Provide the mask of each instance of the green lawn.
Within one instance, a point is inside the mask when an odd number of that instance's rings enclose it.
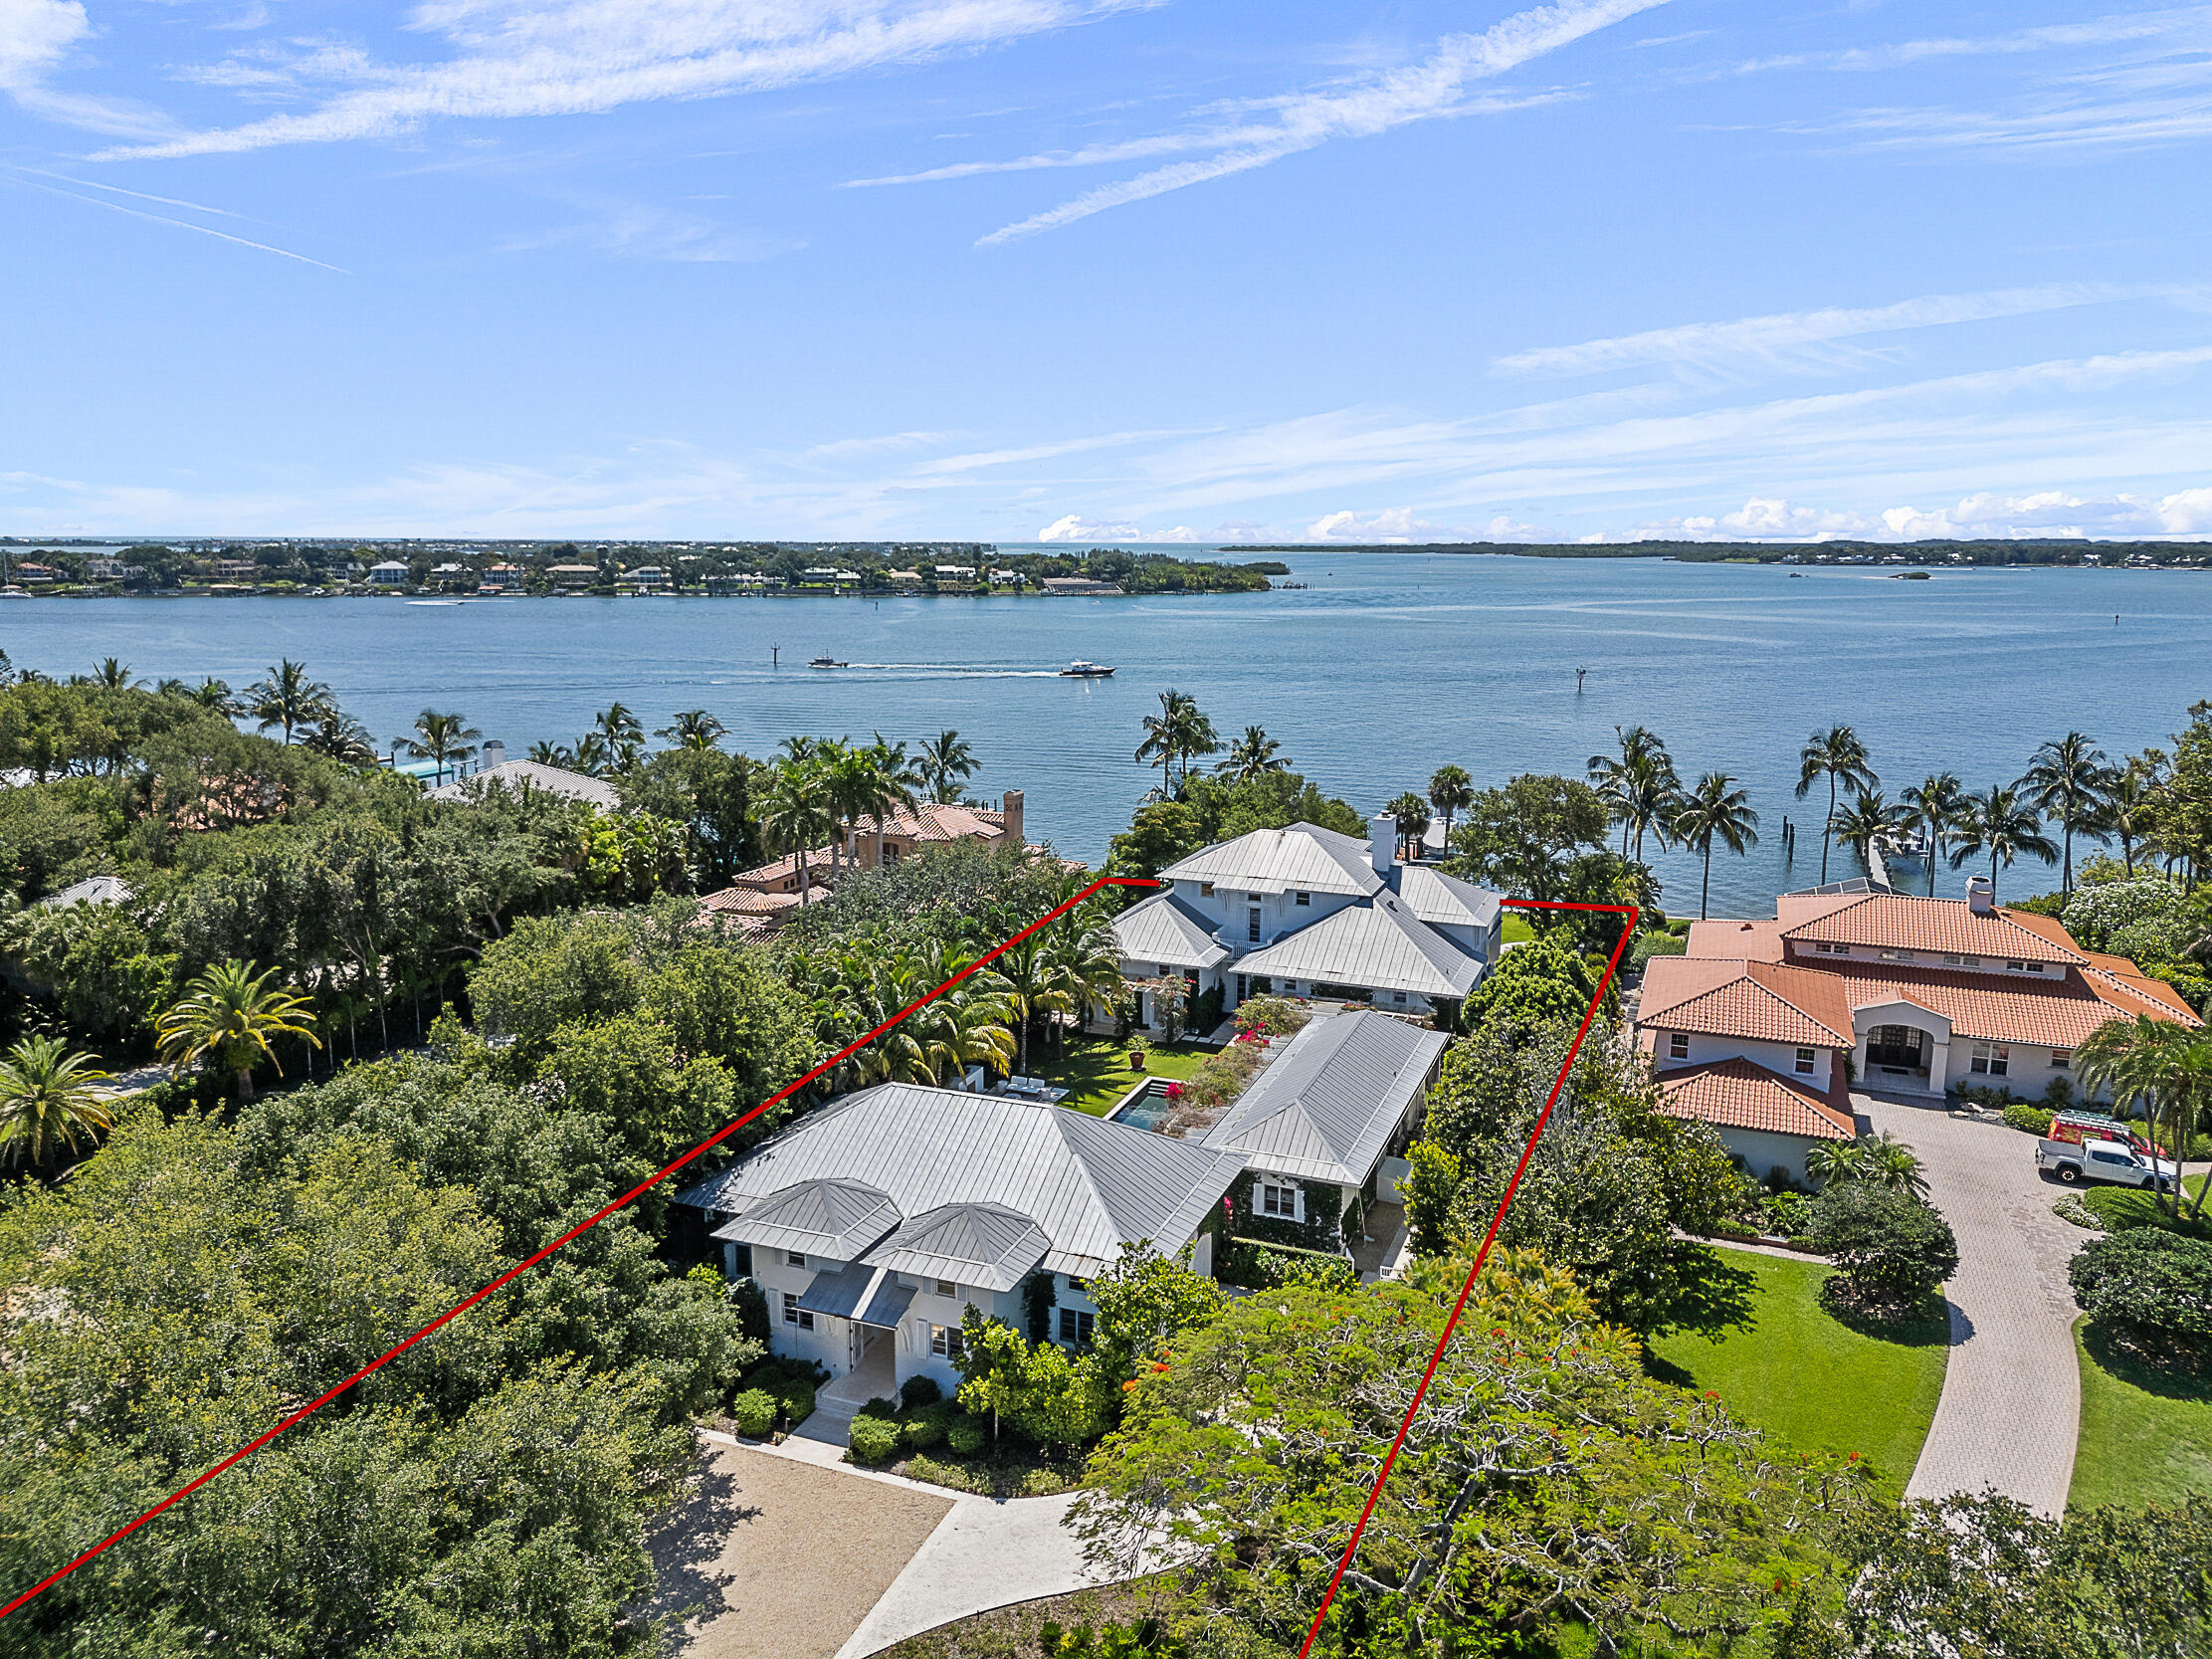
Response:
[[[1858,1452],[1869,1461],[1885,1491],[1900,1495],[1916,1460],[1940,1394],[1947,1352],[1947,1322],[1939,1315],[1915,1322],[1896,1338],[1870,1335],[1830,1313],[1817,1297],[1820,1285],[1832,1270],[1822,1263],[1723,1250],[1728,1265],[1747,1269],[1754,1277],[1752,1328],[1726,1332],[1716,1344],[1697,1334],[1678,1334],[1654,1341],[1655,1369],[1670,1380],[1716,1393],[1733,1415],[1804,1451]]]
[[[1508,910],[1504,917],[1502,939],[1504,943],[1532,941],[1535,936],[1534,931],[1527,919],[1517,912]]]
[[[2080,1199],[2104,1224],[2108,1231],[2116,1232],[2140,1226],[2157,1226],[2202,1238],[2212,1239],[2212,1229],[2203,1218],[2193,1218],[2185,1214],[2177,1220],[2164,1214],[2153,1194],[2142,1189],[2104,1184],[2088,1184],[2080,1191]],[[2195,1189],[2191,1179],[2185,1178],[2184,1185],[2192,1199]]]
[[[2076,1326],[2082,1392],[2080,1436],[2069,1501],[2071,1510],[2111,1505],[2176,1504],[2186,1497],[2212,1495],[2212,1379],[2151,1370],[2115,1348],[2102,1331],[2089,1329],[2085,1320]]]
[[[1137,1083],[1139,1075],[1128,1068],[1126,1046],[1100,1038],[1070,1045],[1065,1059],[1052,1061],[1050,1045],[1033,1045],[1029,1074],[1071,1091],[1062,1106],[1102,1116]],[[1212,1050],[1195,1044],[1179,1043],[1170,1047],[1155,1046],[1147,1056],[1146,1075],[1175,1079],[1186,1079]]]

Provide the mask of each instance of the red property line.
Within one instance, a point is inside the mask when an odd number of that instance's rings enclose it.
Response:
[[[1503,905],[1535,910],[1609,913],[1627,917],[1627,924],[1613,951],[1500,1202],[1412,1399],[1299,1652],[1298,1659],[1307,1659],[1404,1443],[1449,1345],[1557,1099],[1640,917],[1639,907],[1543,902],[1507,899]]]
[[[1111,886],[1155,887],[1161,884],[1147,879],[1102,877],[935,988],[905,1007],[771,1097],[503,1274],[311,1401],[30,1588],[0,1607],[0,1618],[9,1614],[238,1463],[584,1232],[693,1161],[900,1022],[1104,888]]]

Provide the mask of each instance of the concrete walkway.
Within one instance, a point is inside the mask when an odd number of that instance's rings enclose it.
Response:
[[[1912,1147],[1924,1161],[1932,1200],[1955,1231],[1961,1263],[1948,1288],[1952,1342],[1940,1400],[1906,1495],[1926,1499],[1992,1488],[2049,1517],[2064,1514],[2079,1433],[2080,1383],[2072,1327],[2078,1313],[2067,1278],[2067,1263],[2091,1235],[2057,1218],[2050,1206],[2065,1189],[2044,1179],[2034,1164],[2032,1139],[1997,1123],[1952,1119],[1942,1106],[1924,1107],[1854,1093],[1855,1110]]]

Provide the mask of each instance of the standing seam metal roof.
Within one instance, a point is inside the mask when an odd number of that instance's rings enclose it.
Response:
[[[1013,1289],[1044,1257],[1052,1242],[1030,1216],[1001,1204],[968,1202],[942,1206],[911,1219],[869,1254],[870,1263],[883,1269],[1001,1291]]]
[[[1422,1095],[1430,1073],[1450,1039],[1446,1033],[1414,1027],[1382,1013],[1364,1012],[1317,1018],[1307,1025],[1260,1076],[1207,1137],[1205,1145],[1243,1152],[1247,1166],[1352,1186],[1363,1185],[1408,1108]]]
[[[1409,913],[1396,895],[1381,891],[1371,902],[1344,907],[1244,956],[1236,965],[1240,972],[1364,987],[1406,991],[1434,997],[1465,997],[1484,972],[1484,963]]]
[[[1208,968],[1227,960],[1233,952],[1216,940],[1213,925],[1169,891],[1149,897],[1120,915],[1111,926],[1119,955],[1130,962],[1150,960],[1163,965]]]
[[[1207,848],[1159,872],[1162,881],[1190,880],[1260,892],[1281,892],[1295,889],[1361,896],[1376,893],[1384,884],[1374,870],[1369,842],[1302,821],[1281,829],[1262,829]]]

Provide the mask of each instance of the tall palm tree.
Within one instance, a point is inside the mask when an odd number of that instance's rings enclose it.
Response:
[[[253,1069],[260,1058],[267,1057],[283,1076],[270,1041],[277,1036],[299,1036],[314,1047],[322,1046],[311,1030],[316,1018],[304,998],[271,982],[278,975],[275,967],[256,974],[254,962],[232,959],[210,965],[186,987],[185,995],[160,1016],[155,1029],[161,1056],[172,1064],[172,1076],[204,1058],[234,1078],[239,1101],[253,1099]]]
[[[1795,794],[1802,799],[1818,777],[1827,776],[1831,795],[1830,806],[1824,822],[1820,884],[1826,885],[1830,841],[1837,804],[1838,784],[1843,783],[1862,791],[1874,788],[1880,781],[1870,766],[1867,748],[1848,725],[1836,725],[1824,732],[1815,732],[1800,751],[1801,771]]]
[[[769,772],[767,790],[758,807],[760,826],[771,846],[783,853],[797,852],[802,895],[810,886],[809,850],[834,831],[834,819],[819,765],[812,761],[785,760],[777,762]]]
[[[467,725],[460,713],[443,713],[426,708],[418,717],[406,747],[414,758],[428,758],[436,761],[438,782],[443,783],[446,762],[464,760],[475,754],[475,739],[481,738],[483,732]]]
[[[1473,804],[1475,793],[1469,773],[1459,765],[1449,763],[1438,768],[1432,775],[1428,790],[1428,801],[1443,819],[1445,844],[1449,847],[1453,823],[1457,814]]]
[[[1420,794],[1407,790],[1384,804],[1382,811],[1393,819],[1401,858],[1411,860],[1410,848],[1421,841],[1432,821],[1428,801]]]
[[[281,726],[287,745],[292,742],[295,728],[316,724],[334,703],[327,685],[308,679],[304,665],[288,658],[265,671],[265,677],[246,693],[246,712],[257,721],[260,731]]]
[[[917,791],[923,780],[916,760],[908,755],[905,741],[888,741],[878,730],[865,751],[872,769],[867,814],[874,820],[875,864],[881,869],[886,818],[898,808],[911,812],[920,804]]]
[[[584,733],[579,737],[571,754],[573,769],[582,774],[594,777],[605,777],[613,769],[613,756],[604,738],[595,729]]]
[[[568,746],[541,739],[531,744],[527,752],[527,758],[535,763],[570,770],[577,770],[577,756],[575,751]]]
[[[1216,763],[1215,770],[1230,777],[1234,782],[1245,783],[1267,774],[1288,771],[1288,763],[1280,754],[1280,743],[1266,733],[1264,727],[1256,725],[1246,726],[1244,735],[1230,743],[1224,759]]]
[[[1187,782],[1189,761],[1195,757],[1220,752],[1221,745],[1210,718],[1204,715],[1190,696],[1170,688],[1159,694],[1160,714],[1143,718],[1142,727],[1146,735],[1135,751],[1135,759],[1160,764],[1163,773],[1162,790],[1166,792],[1168,769],[1180,762],[1176,791],[1179,796]]]
[[[1919,830],[1925,841],[1926,878],[1931,896],[1934,891],[1935,870],[1943,845],[1965,803],[1966,791],[1956,774],[1947,771],[1927,776],[1919,785],[1909,787],[1901,795],[1909,814],[1909,822]]]
[[[2100,823],[2121,847],[2126,875],[2131,880],[2134,876],[2133,859],[2136,846],[2150,839],[2155,832],[2157,814],[2164,790],[2155,768],[2141,756],[2133,756],[2113,774],[2100,817]]]
[[[1058,981],[1071,997],[1080,1030],[1100,1008],[1110,1008],[1122,994],[1124,983],[1120,970],[1120,957],[1109,924],[1102,908],[1093,900],[1058,918],[1047,931],[1053,967]],[[1064,901],[1080,890],[1079,879],[1070,874],[1055,902]]]
[[[41,1164],[58,1148],[74,1152],[80,1142],[112,1126],[107,1103],[93,1086],[110,1079],[91,1054],[67,1052],[60,1038],[30,1036],[16,1043],[0,1061],[0,1154],[11,1161]]]
[[[1858,851],[1863,867],[1871,878],[1878,875],[1876,843],[1902,831],[1911,819],[1910,807],[1887,801],[1879,790],[1858,791],[1833,818],[1832,829],[1837,842]]]
[[[934,737],[921,740],[916,769],[933,802],[949,804],[958,801],[966,778],[973,774],[978,766],[971,744],[961,738],[956,730],[947,728]]]
[[[628,771],[643,760],[645,732],[642,724],[634,714],[618,701],[594,718],[595,732],[605,744],[608,768],[619,772]]]
[[[133,678],[130,669],[116,658],[108,657],[101,661],[96,667],[92,680],[94,685],[105,690],[125,690],[143,687],[144,681]]]
[[[2041,819],[2016,789],[1994,784],[1984,793],[1969,796],[1954,829],[1958,841],[1950,860],[1954,869],[1985,852],[1989,854],[1992,901],[1996,898],[1999,870],[2024,853],[2054,863],[2060,848],[2041,832]]]
[[[1739,857],[1757,843],[1758,814],[1749,807],[1747,794],[1728,773],[1707,773],[1682,797],[1669,826],[1676,838],[1700,851],[1704,862],[1704,878],[1701,896],[1701,918],[1708,916],[1711,850],[1715,838]]]
[[[2115,778],[2105,754],[2088,734],[2077,730],[2039,746],[2019,784],[2035,807],[2049,815],[2063,832],[2062,894],[2070,894],[2073,886],[2072,844],[2077,834],[2093,840],[2104,841],[2103,816]]]
[[[657,729],[656,734],[682,748],[690,750],[707,750],[715,747],[727,729],[718,719],[704,709],[678,713],[671,726]]]
[[[379,754],[367,729],[358,720],[333,707],[302,740],[301,745],[351,766],[375,766],[379,760]]]
[[[2116,1105],[2142,1101],[2154,1141],[2162,1141],[2178,1158],[2187,1151],[2190,1136],[2212,1094],[2212,1044],[2201,1031],[2139,1014],[2132,1021],[2115,1019],[2095,1030],[2075,1051],[2075,1070],[2083,1085],[2093,1093],[2109,1088]],[[2157,1199],[2173,1215],[2181,1213],[2179,1190]],[[2200,1186],[2195,1208],[2201,1211],[2204,1193]]]
[[[971,983],[996,999],[1012,1025],[1015,1041],[1015,1071],[1027,1073],[1027,1041],[1031,1024],[1072,1008],[1076,1000],[1063,975],[1057,972],[1049,941],[1043,934],[1034,934],[998,955],[992,966],[977,974]]]
[[[1661,847],[1665,847],[1669,823],[1681,800],[1681,786],[1673,759],[1657,734],[1642,726],[1616,729],[1619,755],[1593,754],[1587,759],[1588,776],[1606,802],[1610,816],[1622,826],[1621,856],[1641,863],[1645,834],[1656,831]]]

